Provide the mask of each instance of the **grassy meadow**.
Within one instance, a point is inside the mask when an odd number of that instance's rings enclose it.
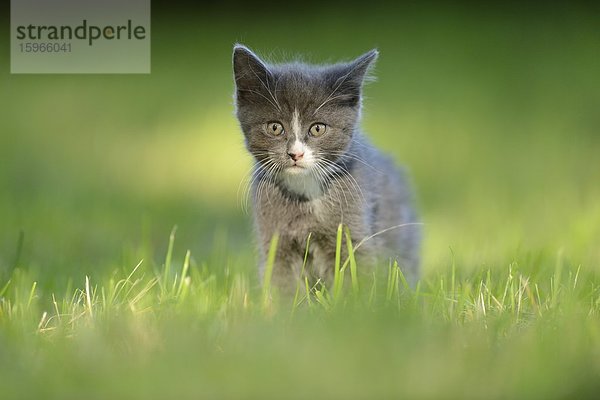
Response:
[[[388,9],[378,6],[368,12],[328,10],[318,13],[237,10],[153,11],[151,75],[9,75],[7,34],[0,41],[2,53],[0,84],[0,398],[132,398],[136,399],[193,398],[594,398],[600,389],[600,15],[597,9],[570,7],[537,10],[523,6],[420,8],[415,5]],[[412,175],[424,227],[423,278],[415,290],[407,288],[397,270],[383,264],[372,271],[348,261],[335,287],[300,287],[294,300],[258,283],[250,215],[242,211],[239,187],[251,165],[233,114],[231,52],[235,42],[242,42],[273,61],[301,56],[305,61],[326,62],[352,58],[376,46],[380,51],[375,81],[366,86],[362,126],[375,143],[405,165]]]

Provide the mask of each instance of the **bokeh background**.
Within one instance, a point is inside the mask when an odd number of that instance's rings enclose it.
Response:
[[[560,256],[573,263],[598,268],[600,259],[600,16],[598,5],[569,3],[481,5],[477,3],[385,5],[378,3],[228,3],[198,6],[153,3],[151,75],[9,75],[8,34],[0,38],[0,268],[5,272],[19,264],[43,276],[39,287],[59,287],[69,280],[81,281],[85,275],[107,274],[116,269],[130,270],[141,258],[159,264],[163,258],[172,226],[178,226],[176,246],[179,252],[189,248],[197,261],[208,260],[217,252],[245,259],[252,268],[253,244],[250,216],[241,212],[239,186],[251,166],[233,113],[231,55],[233,43],[244,43],[272,62],[298,58],[319,63],[351,59],[376,46],[381,54],[375,70],[377,81],[366,86],[363,126],[373,141],[411,171],[425,228],[424,266],[425,276],[454,260],[460,268],[485,266],[505,268],[510,261]],[[8,26],[8,12],[1,19]]]

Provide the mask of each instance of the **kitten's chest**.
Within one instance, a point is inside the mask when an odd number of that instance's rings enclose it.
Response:
[[[271,238],[276,232],[296,240],[304,241],[310,233],[335,240],[338,225],[342,223],[350,228],[353,234],[364,235],[365,227],[361,204],[358,196],[343,192],[344,185],[335,181],[325,192],[322,188],[314,189],[316,195],[313,199],[306,196],[302,198],[291,196],[288,187],[283,188],[274,184],[257,190],[255,200],[255,214],[258,227],[264,238]]]
[[[301,235],[305,235],[309,232],[316,232],[326,230],[331,226],[337,226],[340,221],[336,211],[332,212],[332,210],[328,208],[323,199],[316,199],[302,202],[286,200],[283,206],[274,211],[277,216],[278,223],[280,230],[284,230],[290,232],[296,232]]]
[[[284,174],[280,179],[281,186],[291,194],[301,197],[309,201],[318,199],[320,197],[324,195],[324,191],[318,179],[311,174]]]
[[[299,238],[303,241],[309,233],[316,233],[335,232],[336,227],[342,220],[340,215],[340,211],[331,206],[324,198],[319,198],[312,200],[301,200],[289,198],[285,193],[274,191],[270,193],[270,197],[262,194],[255,205],[257,222],[264,234],[271,235],[276,232],[285,233],[285,235]]]

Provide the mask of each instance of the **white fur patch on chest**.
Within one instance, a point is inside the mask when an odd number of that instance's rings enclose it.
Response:
[[[311,200],[315,199],[323,195],[323,190],[317,178],[312,174],[304,171],[295,173],[284,171],[281,175],[281,183],[291,192]]]

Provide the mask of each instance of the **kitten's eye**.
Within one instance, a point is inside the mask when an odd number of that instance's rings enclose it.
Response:
[[[321,123],[316,123],[311,126],[309,131],[311,135],[311,136],[316,137],[322,136],[326,131],[327,127],[325,124]]]
[[[266,127],[267,133],[274,136],[280,136],[284,131],[282,124],[278,122],[269,122]]]

